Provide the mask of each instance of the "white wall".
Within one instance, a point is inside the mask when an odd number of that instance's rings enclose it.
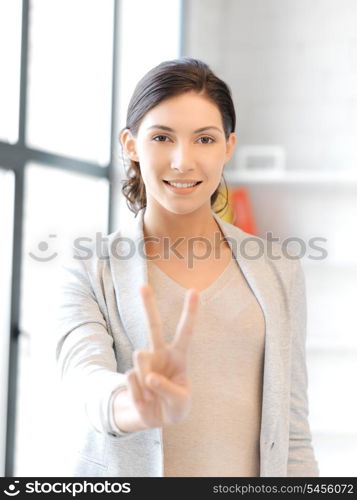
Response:
[[[237,105],[239,144],[281,144],[286,148],[287,168],[316,169],[355,168],[357,161],[357,149],[355,145],[357,133],[357,6],[354,0],[187,0],[187,5],[185,46],[187,55],[203,59],[231,85]]]

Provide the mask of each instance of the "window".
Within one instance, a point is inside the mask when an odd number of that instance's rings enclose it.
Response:
[[[8,377],[8,360],[9,342],[10,320],[10,300],[12,257],[13,229],[14,182],[14,176],[13,172],[6,171],[0,168],[0,230],[2,235],[0,249],[0,274],[1,278],[0,283],[0,385],[0,421],[5,423],[7,418],[6,411],[7,406],[6,401]],[[5,433],[5,427],[0,427],[0,467],[1,473],[4,469]]]
[[[20,85],[20,80],[18,77],[20,70],[20,54],[21,32],[21,0],[0,0],[0,65],[1,69],[0,90],[0,140],[11,143],[16,143],[18,136],[18,122],[19,104],[18,97]]]
[[[113,1],[87,0],[50,0],[31,1],[30,36],[27,139],[29,146],[85,160],[92,161],[104,166],[110,161],[110,129],[113,44]]]

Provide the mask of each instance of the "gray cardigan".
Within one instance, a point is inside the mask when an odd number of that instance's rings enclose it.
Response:
[[[144,311],[138,291],[140,285],[148,281],[143,241],[143,208],[137,216],[109,235],[99,245],[99,240],[78,248],[73,245],[73,254],[63,268],[63,279],[55,346],[58,370],[65,392],[73,396],[71,409],[80,419],[78,448],[72,471],[74,476],[128,477],[163,476],[163,449],[161,428],[125,433],[116,431],[111,424],[110,411],[111,396],[116,389],[125,387],[125,372],[132,367],[134,349],[149,348]],[[307,376],[305,356],[306,326],[306,308],[305,279],[299,259],[291,253],[287,255],[280,244],[247,234],[239,228],[223,220],[212,211],[249,285],[263,310],[265,321],[265,344],[262,413],[260,439],[260,473],[261,477],[298,476],[318,476],[318,466],[314,456],[308,419]]]

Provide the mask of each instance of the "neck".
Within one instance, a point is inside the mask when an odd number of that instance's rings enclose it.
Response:
[[[148,205],[145,209],[143,217],[144,238],[156,238],[145,245],[148,252],[160,252],[164,249],[168,241],[171,246],[176,243],[175,248],[185,254],[192,245],[197,249],[209,248],[214,249],[222,245],[224,237],[220,228],[214,217],[210,206],[206,206],[190,213],[179,214],[168,211],[160,207],[160,209]],[[208,243],[211,247],[206,247]],[[203,240],[198,239],[203,237]]]

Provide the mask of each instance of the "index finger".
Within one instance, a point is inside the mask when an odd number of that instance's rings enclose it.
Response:
[[[191,289],[186,292],[184,304],[180,319],[177,327],[175,336],[171,346],[173,346],[185,352],[186,352],[192,335],[193,331],[194,322],[198,308],[199,302],[199,292],[195,289]]]
[[[156,350],[164,347],[165,345],[164,339],[162,333],[162,324],[160,315],[157,306],[153,290],[150,285],[144,285],[140,287],[140,291],[144,306],[145,314],[146,319],[149,333],[150,343],[153,350]]]

